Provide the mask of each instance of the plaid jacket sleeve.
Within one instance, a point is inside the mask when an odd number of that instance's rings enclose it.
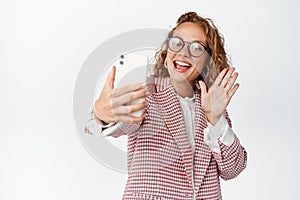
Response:
[[[214,152],[213,151],[213,155],[217,163],[220,177],[225,180],[229,180],[236,177],[246,168],[247,160],[247,153],[243,146],[241,145],[239,140],[235,134],[234,135],[234,139],[233,143],[229,146],[228,146],[223,143],[218,138],[218,142],[220,147],[220,153]],[[225,113],[225,117],[230,127],[232,128],[232,123],[230,119],[227,110]]]

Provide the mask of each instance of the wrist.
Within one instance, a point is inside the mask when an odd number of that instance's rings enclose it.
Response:
[[[221,115],[212,115],[211,112],[206,112],[206,117],[208,122],[214,126],[215,126],[221,117]]]
[[[110,121],[107,117],[106,118],[104,114],[104,117],[98,110],[94,108],[94,117],[96,121],[100,124],[105,126],[106,125],[107,125],[113,121]]]

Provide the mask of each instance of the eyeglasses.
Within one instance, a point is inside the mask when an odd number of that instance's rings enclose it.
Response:
[[[173,36],[175,37],[171,37],[167,38],[167,43],[169,50],[170,50],[175,53],[177,53],[181,51],[185,46],[185,43],[189,44],[188,45],[188,50],[190,55],[197,58],[203,55],[206,50],[207,52],[207,47],[206,47],[202,44],[197,41],[190,42],[184,41],[181,37],[177,36]]]

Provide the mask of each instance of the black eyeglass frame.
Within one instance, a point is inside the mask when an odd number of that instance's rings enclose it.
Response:
[[[172,52],[177,53],[181,51],[185,46],[185,43],[189,44],[188,45],[188,51],[191,56],[197,58],[201,57],[205,52],[206,51],[207,52],[209,53],[208,49],[209,51],[209,49],[201,43],[197,41],[195,41],[189,42],[182,39],[181,37],[177,36],[171,36],[173,37],[169,37],[165,40],[167,41],[167,45],[168,49],[170,49]],[[197,56],[192,55],[190,49],[191,44],[194,44],[192,43],[197,43],[201,45],[204,49],[205,51],[203,51],[203,53],[201,55]],[[172,50],[170,47],[169,43],[171,39],[174,39],[172,38],[176,38],[182,41],[184,45],[182,45],[182,47],[177,51]]]

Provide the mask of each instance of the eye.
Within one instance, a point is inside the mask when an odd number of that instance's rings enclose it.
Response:
[[[178,52],[183,48],[184,44],[183,40],[177,37],[173,37],[169,39],[168,44],[169,49],[174,52]]]
[[[202,45],[198,43],[193,43],[191,46],[192,50],[197,51],[203,51],[204,49]]]
[[[194,42],[190,44],[190,52],[193,56],[198,57],[202,55],[205,51],[205,47],[201,44],[198,42]]]
[[[178,38],[172,38],[170,41],[172,46],[181,47],[182,45],[182,41]]]

